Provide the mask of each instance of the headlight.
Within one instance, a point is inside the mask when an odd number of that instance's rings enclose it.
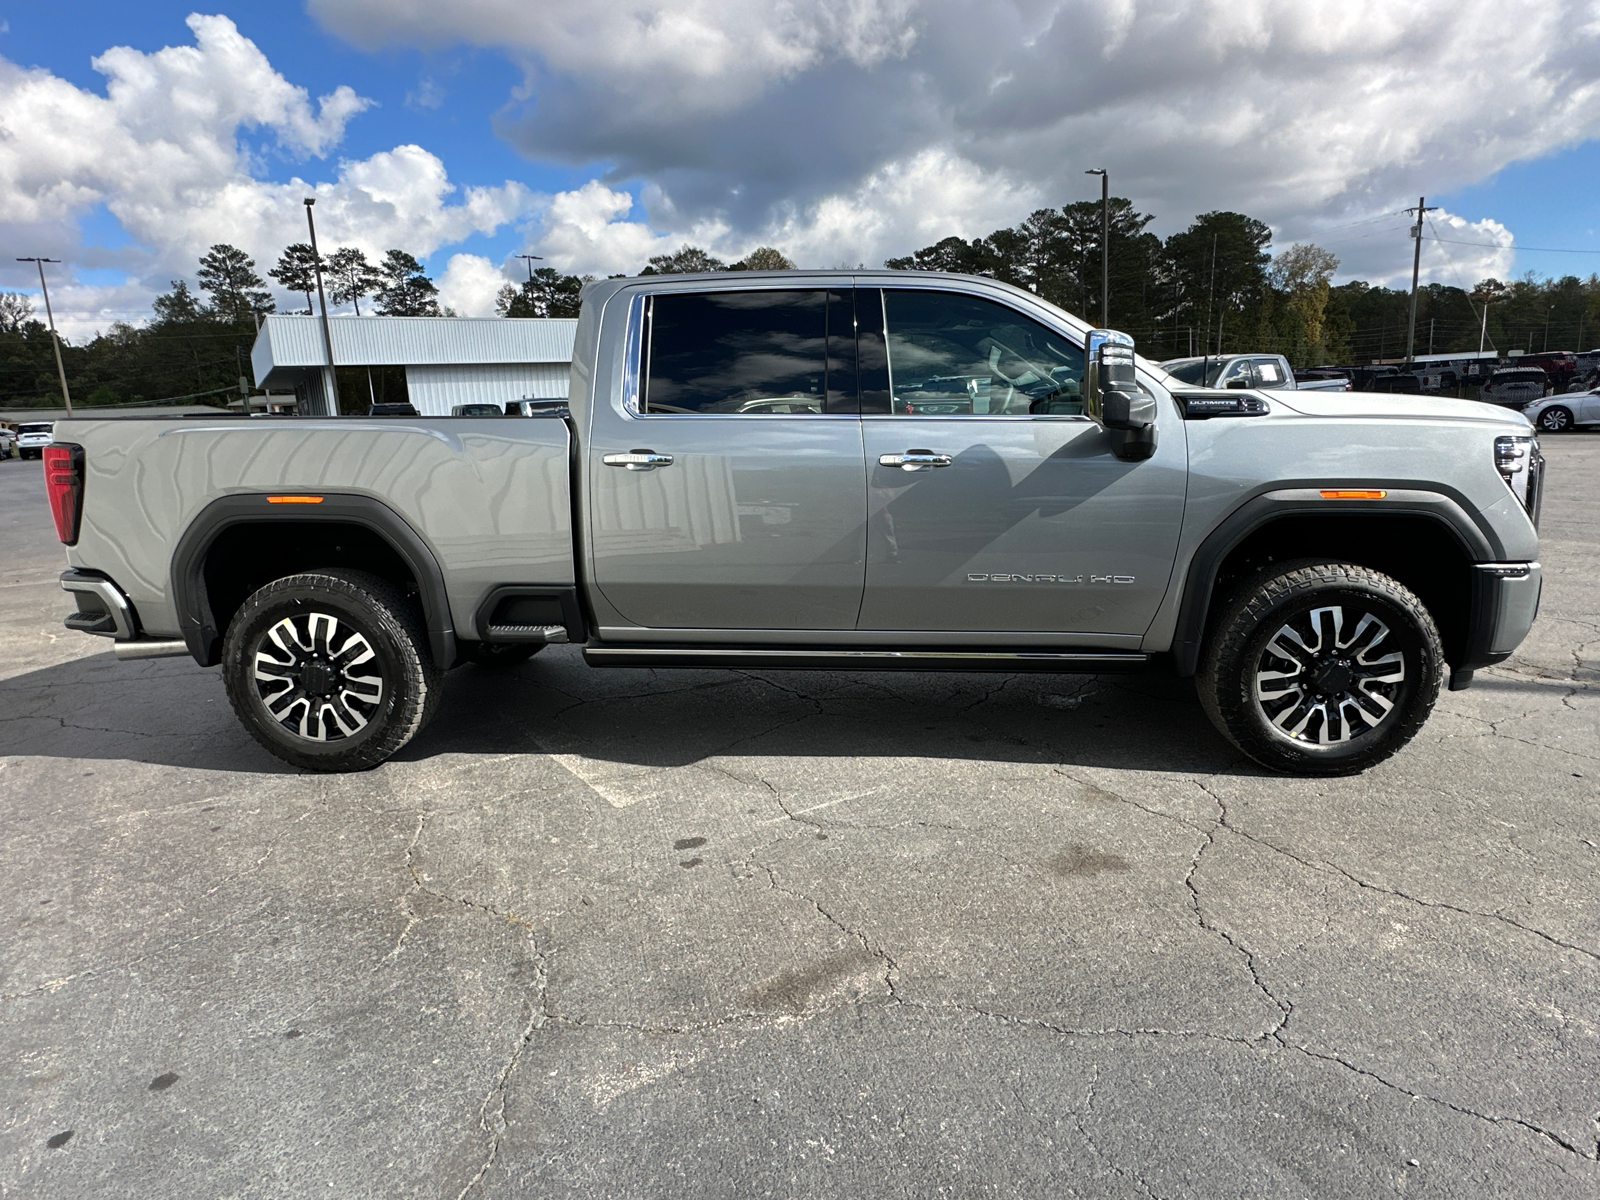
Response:
[[[1531,436],[1505,435],[1495,438],[1494,455],[1496,468],[1537,527],[1542,486],[1542,472],[1544,463],[1537,438]]]

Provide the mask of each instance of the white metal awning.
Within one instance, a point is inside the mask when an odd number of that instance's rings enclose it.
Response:
[[[571,319],[340,316],[328,318],[336,366],[447,366],[529,364],[570,364],[578,321]],[[327,365],[321,322],[318,317],[274,314],[265,317],[251,354],[257,386],[270,390],[290,390]]]

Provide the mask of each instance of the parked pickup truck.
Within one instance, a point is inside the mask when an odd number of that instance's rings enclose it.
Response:
[[[1104,673],[1143,670],[1154,661],[1196,681],[1204,711],[1235,746],[1272,769],[1321,774],[1354,772],[1391,754],[1419,730],[1447,677],[1454,689],[1514,651],[1534,620],[1541,584],[1536,532],[1543,459],[1523,416],[1470,402],[1191,388],[1135,356],[1126,334],[1094,329],[1029,293],[988,279],[930,273],[858,271],[658,276],[591,283],[584,294],[568,398],[517,417],[80,419],[58,422],[44,472],[77,606],[66,625],[112,639],[119,658],[183,654],[220,669],[230,703],[257,741],[284,760],[315,771],[371,768],[412,739],[435,710],[441,672],[460,664],[516,664],[550,643],[575,642],[592,666]]]
[[[1297,376],[1284,356],[1275,354],[1231,354],[1166,360],[1160,364],[1160,368],[1185,385],[1229,389],[1324,391],[1344,392],[1351,390],[1349,377],[1329,374],[1314,378]]]

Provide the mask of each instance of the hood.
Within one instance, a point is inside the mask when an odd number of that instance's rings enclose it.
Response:
[[[1363,419],[1429,419],[1478,422],[1506,426],[1513,430],[1526,430],[1532,427],[1520,411],[1481,402],[1441,397],[1365,392],[1272,391],[1259,393],[1272,403],[1306,416],[1327,417],[1355,417]]]

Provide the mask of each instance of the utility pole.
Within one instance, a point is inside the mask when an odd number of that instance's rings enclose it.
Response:
[[[1544,335],[1543,352],[1548,352],[1548,348],[1550,321],[1555,305],[1551,304],[1547,309],[1547,315]]]
[[[332,411],[328,415],[339,416],[341,409],[339,398],[330,326],[324,292],[320,256],[317,246],[313,214],[314,198],[305,198],[304,203],[306,209],[318,298],[321,311],[321,320],[327,363],[326,378],[328,395],[325,401],[331,404]]]
[[[1101,327],[1109,327],[1109,177],[1106,169],[1090,169],[1084,173],[1101,176],[1102,186],[1102,302],[1100,316]]]
[[[542,256],[527,254],[513,256],[527,261],[528,279],[529,284],[533,281],[533,274],[532,261],[543,261]]]
[[[74,416],[58,338],[42,265],[49,263],[57,264],[61,261],[40,257],[19,257],[16,261],[31,262],[37,265],[51,334],[53,347],[66,411],[68,418]]]
[[[1415,240],[1409,327],[1406,360],[1408,365],[1413,362],[1418,295],[1418,288],[1420,265],[1420,252],[1424,217],[1427,212],[1437,210],[1437,206],[1429,207],[1425,205],[1425,197],[1419,197],[1419,205],[1414,209],[1405,209],[1406,212],[1416,211],[1416,223],[1411,230],[1412,236]]]

